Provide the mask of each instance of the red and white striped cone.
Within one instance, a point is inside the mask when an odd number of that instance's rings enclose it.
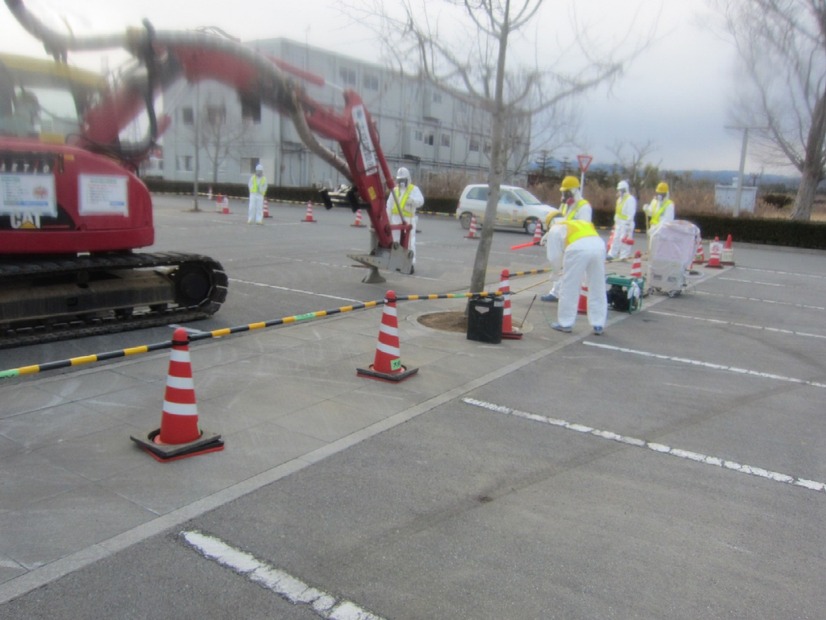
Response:
[[[268,200],[264,198],[263,207],[263,218],[271,218],[270,212],[269,211]]]
[[[636,279],[642,279],[642,266],[641,251],[635,251],[634,258],[631,268],[630,277]]]
[[[504,300],[502,327],[502,338],[509,339],[522,339],[523,333],[513,329],[512,318],[512,310],[510,298],[509,269],[503,269],[501,273],[501,279],[499,289],[502,293]]]
[[[160,428],[149,433],[146,439],[130,437],[158,461],[166,461],[178,459],[223,449],[224,445],[219,434],[209,433],[199,428],[197,407],[192,370],[189,353],[189,336],[185,329],[179,328],[174,331],[163,405]]]
[[[402,365],[400,357],[400,347],[398,329],[398,323],[395,292],[391,290],[386,294],[378,340],[373,364],[367,369],[357,368],[357,374],[369,378],[398,382],[410,377],[418,372],[418,368],[408,368]]]
[[[477,219],[475,215],[472,215],[468,234],[464,237],[470,239],[478,239],[477,232]]]
[[[353,224],[350,225],[353,227],[364,227],[364,224],[362,224],[362,213],[360,207],[356,212],[355,216],[355,220]]]
[[[705,266],[707,268],[715,268],[722,269],[721,257],[722,253],[723,245],[719,240],[719,237],[715,236],[714,240],[709,245],[709,252],[710,254],[709,259]]]
[[[693,260],[693,264],[703,264],[705,261],[705,257],[703,243],[702,239],[698,239],[698,245],[695,252],[695,256]]]
[[[542,226],[538,219],[535,222],[535,229],[533,238],[533,242],[535,245],[539,245],[541,241],[542,235]]]
[[[624,245],[631,246],[629,247],[633,248],[635,241],[633,235],[629,236],[625,236],[621,241]]]
[[[734,261],[733,244],[732,235],[728,234],[727,238],[722,250],[721,255],[721,264],[727,266],[734,266]]]
[[[318,221],[313,217],[312,201],[308,201],[305,216],[305,218],[301,220],[302,222],[315,223]]]
[[[207,193],[208,200],[212,200],[213,198],[213,193],[212,188],[210,185],[208,189],[208,195]]]
[[[587,305],[588,287],[582,285],[581,288],[580,296],[579,296],[577,312],[580,314],[587,314]]]
[[[613,227],[611,231],[609,238],[606,244],[606,248],[610,251],[614,240],[616,227]]]
[[[216,199],[219,209],[222,214],[226,215],[230,214],[229,203],[227,196],[217,195]]]

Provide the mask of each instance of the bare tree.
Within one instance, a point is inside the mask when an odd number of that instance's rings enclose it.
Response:
[[[401,16],[392,17],[385,5],[379,3],[374,10],[381,16],[385,42],[398,63],[403,67],[415,57],[419,75],[467,103],[486,112],[490,118],[490,165],[488,173],[489,195],[485,216],[486,221],[494,223],[500,185],[504,180],[508,159],[507,128],[516,118],[531,119],[534,114],[560,106],[576,96],[601,84],[613,82],[621,73],[626,62],[648,44],[643,42],[625,59],[617,59],[614,53],[596,57],[597,45],[583,40],[585,30],[575,22],[570,31],[579,35],[567,50],[561,49],[559,55],[576,47],[580,66],[553,69],[527,66],[516,67],[514,62],[509,62],[509,45],[529,39],[528,28],[543,4],[543,0],[446,0],[441,4],[459,8],[463,24],[471,30],[464,39],[452,31],[447,37],[439,32],[440,22],[439,7],[431,0],[400,0]],[[470,286],[471,291],[484,291],[487,264],[492,242],[493,226],[485,226],[482,230],[474,264]],[[554,36],[544,24],[541,35],[546,40],[553,40]]]
[[[245,141],[249,130],[249,122],[242,119],[228,119],[226,106],[223,101],[219,102],[207,102],[200,111],[196,120],[197,125],[192,128],[192,136],[193,144],[197,144],[200,152],[204,153],[209,163],[212,182],[217,184],[219,170],[223,162],[232,157]]]
[[[726,28],[734,38],[750,87],[742,96],[735,113],[739,124],[750,129],[758,144],[768,156],[767,162],[780,158],[800,172],[802,176],[790,218],[797,220],[809,220],[817,186],[826,176],[826,4],[821,0],[711,0],[724,17]]]
[[[658,169],[646,161],[657,148],[653,141],[649,140],[643,143],[623,142],[615,143],[610,149],[619,165],[624,178],[629,181],[632,191],[638,195],[641,189],[652,180],[647,177]]]

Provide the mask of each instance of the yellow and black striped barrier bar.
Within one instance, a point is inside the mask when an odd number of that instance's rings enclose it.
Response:
[[[524,271],[514,272],[509,272],[509,278],[531,275],[537,275],[545,273],[549,273],[553,270],[550,268],[538,268]]]
[[[56,361],[31,365],[0,371],[0,379],[10,378],[111,360],[172,348],[172,339],[162,342],[96,354],[87,355]],[[327,317],[356,310],[375,308],[386,304],[386,299],[369,301],[328,310],[324,310],[232,327],[203,332],[190,333],[190,342],[222,337],[239,333],[283,325],[297,324],[305,321]],[[501,290],[492,292],[436,294],[397,296],[395,301],[409,301],[479,297],[492,297],[501,296]]]

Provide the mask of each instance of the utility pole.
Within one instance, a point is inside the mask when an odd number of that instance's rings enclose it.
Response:
[[[742,140],[740,161],[734,210],[733,215],[736,219],[739,215],[742,196],[744,172],[749,133],[749,129],[759,129],[758,127],[742,126],[726,126],[726,129],[742,130]]]

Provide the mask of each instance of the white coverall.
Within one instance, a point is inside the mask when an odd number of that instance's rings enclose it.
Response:
[[[617,206],[614,218],[614,227],[612,243],[608,249],[608,256],[612,259],[620,258],[621,259],[629,258],[632,252],[633,245],[622,242],[627,237],[633,240],[636,209],[637,209],[637,199],[629,192],[624,192],[622,196],[617,201]]]
[[[644,212],[651,218],[648,231],[649,236],[656,227],[666,222],[671,222],[675,220],[675,206],[673,201],[666,195],[661,198],[658,194],[651,202],[643,207]],[[659,213],[661,209],[663,213]]]
[[[391,225],[397,225],[402,223],[402,219],[399,213],[399,208],[405,215],[405,221],[412,225],[409,237],[408,250],[413,252],[412,264],[416,264],[416,245],[417,211],[424,203],[424,197],[419,188],[411,183],[409,187],[411,192],[407,193],[407,187],[396,186],[387,198],[386,208]],[[401,230],[392,230],[393,240],[398,243],[400,240]],[[400,203],[397,208],[397,199]]]
[[[605,271],[605,242],[598,236],[588,236],[579,238],[566,247],[568,232],[568,227],[564,222],[553,225],[545,238],[546,252],[554,272],[562,271],[562,276],[559,282],[559,296],[557,312],[557,322],[564,327],[573,327],[577,317],[579,297],[583,283],[588,288],[587,303],[587,317],[590,325],[604,327],[607,319],[607,301]]]
[[[568,220],[579,220],[592,222],[592,208],[589,202],[581,197],[580,190],[575,190],[575,203],[572,205],[568,205],[563,215],[553,219],[551,224],[559,223]],[[560,297],[560,285],[562,273],[558,273],[558,278],[552,274],[551,278],[552,284],[549,293],[558,298]],[[580,201],[582,203],[577,210],[573,213],[573,217],[569,217],[564,214],[569,214],[573,212]]]
[[[265,176],[256,174],[252,175],[248,183],[249,191],[248,224],[256,223],[257,224],[263,224],[263,211],[264,199],[267,189],[267,180]]]

